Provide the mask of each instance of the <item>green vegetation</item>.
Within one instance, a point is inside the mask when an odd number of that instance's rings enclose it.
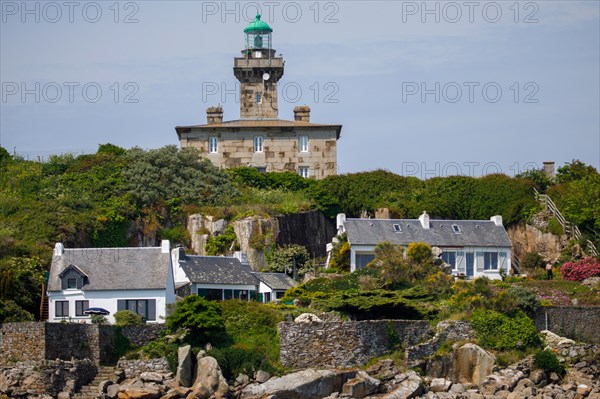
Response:
[[[541,342],[539,335],[533,322],[528,316],[519,310],[511,316],[491,310],[479,309],[473,312],[470,322],[475,330],[481,346],[485,348],[500,350],[508,350],[521,349],[540,346]]]
[[[565,371],[564,365],[560,364],[559,360],[557,356],[554,352],[547,350],[537,352],[534,356],[534,365],[538,368],[543,369],[547,373],[555,372],[559,375],[563,375]]]
[[[167,317],[167,326],[169,331],[174,332],[180,329],[187,329],[192,337],[199,342],[209,342],[210,338],[222,333],[224,329],[224,320],[222,316],[222,309],[221,304],[207,300],[196,295],[190,295],[178,303],[173,314]]]
[[[121,310],[114,314],[115,321],[115,325],[118,326],[137,325],[141,325],[145,323],[143,317],[129,310]]]

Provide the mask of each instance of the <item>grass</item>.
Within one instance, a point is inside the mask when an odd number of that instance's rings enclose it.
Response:
[[[515,283],[519,285],[533,290],[537,295],[543,305],[558,306],[572,306],[576,303],[581,306],[600,306],[600,294],[598,288],[593,288],[583,285],[579,282],[564,280],[558,271],[555,271],[553,280],[546,280],[543,273],[543,279],[539,278],[527,278]]]

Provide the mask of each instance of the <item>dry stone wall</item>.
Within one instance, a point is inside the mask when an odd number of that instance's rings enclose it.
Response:
[[[0,365],[18,362],[27,360],[36,361],[40,361],[45,359],[46,344],[45,339],[45,327],[44,323],[28,322],[26,323],[10,323],[0,324]]]
[[[542,307],[536,313],[534,320],[538,330],[550,330],[556,334],[580,341],[597,344],[600,344],[600,305],[593,307]]]
[[[368,321],[320,322],[305,323],[285,322],[279,323],[280,341],[280,359],[283,366],[297,368],[321,367],[332,368],[359,366],[366,364],[370,359],[386,354],[397,339],[404,347],[414,345],[432,335],[433,331],[427,321],[397,320],[372,320]]]

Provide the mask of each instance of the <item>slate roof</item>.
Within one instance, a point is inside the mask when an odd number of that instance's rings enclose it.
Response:
[[[89,284],[83,286],[81,291],[122,290],[166,289],[167,277],[170,272],[169,267],[170,253],[162,253],[161,247],[132,247],[128,248],[99,248],[65,249],[61,256],[53,255],[48,284],[48,291],[61,291],[61,283],[59,275],[70,266],[74,266],[88,277]]]
[[[337,139],[339,139],[341,133],[342,125],[328,124],[321,124],[302,121],[296,121],[280,119],[240,119],[238,120],[226,121],[218,123],[205,124],[201,125],[183,126],[174,127],[179,135],[183,132],[189,131],[193,129],[209,130],[231,128],[255,128],[259,129],[264,128],[304,128],[315,129],[332,128],[337,131]]]
[[[497,226],[493,221],[479,220],[430,220],[430,229],[424,229],[418,219],[347,219],[344,224],[350,245],[375,245],[381,242],[386,241],[406,246],[412,242],[424,242],[432,246],[447,247],[479,246],[484,247],[511,247],[511,242],[503,226]],[[455,233],[452,227],[453,223],[460,227],[460,234]],[[399,224],[401,232],[394,232],[393,224]]]
[[[199,256],[187,255],[179,259],[179,263],[186,275],[192,283],[217,284],[242,285],[257,285],[258,282],[252,273],[250,266],[242,264],[239,259],[231,257],[209,256]]]
[[[298,284],[295,281],[284,273],[254,273],[254,276],[258,278],[262,282],[266,285],[273,290],[286,290],[294,287]]]

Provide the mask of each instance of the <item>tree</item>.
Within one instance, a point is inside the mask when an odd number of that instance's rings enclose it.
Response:
[[[552,180],[549,179],[546,173],[543,169],[530,169],[516,175],[515,178],[522,179],[526,179],[532,181],[536,189],[541,192],[545,192],[548,187],[552,184]]]
[[[193,148],[186,148],[178,150],[176,146],[173,145],[146,151],[136,147],[126,152],[126,158],[128,162],[123,171],[123,175],[127,183],[127,190],[142,207],[155,205],[160,202],[176,198],[180,198],[182,202],[188,204],[211,205],[224,203],[226,199],[236,196],[238,192],[233,188],[227,174],[216,167],[208,159],[201,159],[197,150]]]
[[[404,257],[404,251],[403,247],[394,244],[390,242],[381,242],[375,246],[375,257],[373,261],[369,263],[368,267],[379,269],[379,274],[384,286],[391,288],[396,285],[402,283],[406,283],[410,281],[409,272],[409,264],[408,259]]]
[[[110,143],[105,143],[107,144],[100,144],[97,151],[97,154],[108,154],[116,156],[121,156],[125,155],[126,151],[124,148],[115,145]]]
[[[34,315],[20,307],[17,303],[11,300],[4,301],[0,299],[0,323],[21,322],[34,321]]]
[[[172,315],[167,317],[167,326],[170,332],[174,332],[181,328],[188,329],[192,335],[197,337],[200,341],[209,339],[212,334],[222,332],[225,327],[225,322],[222,315],[222,308],[220,303],[209,301],[196,295],[190,295],[183,300],[177,303],[175,310]]]
[[[559,168],[558,167],[556,178],[559,183],[565,183],[569,182],[583,179],[583,178],[598,174],[597,170],[591,165],[587,165],[579,160],[572,160],[572,161]]]
[[[0,168],[12,161],[12,159],[10,155],[7,150],[3,147],[0,146]]]
[[[284,272],[293,275],[295,267],[296,275],[302,269],[306,262],[310,260],[310,255],[307,249],[303,246],[296,244],[290,244],[283,247],[279,247],[271,251],[267,255],[267,263],[271,272]]]

